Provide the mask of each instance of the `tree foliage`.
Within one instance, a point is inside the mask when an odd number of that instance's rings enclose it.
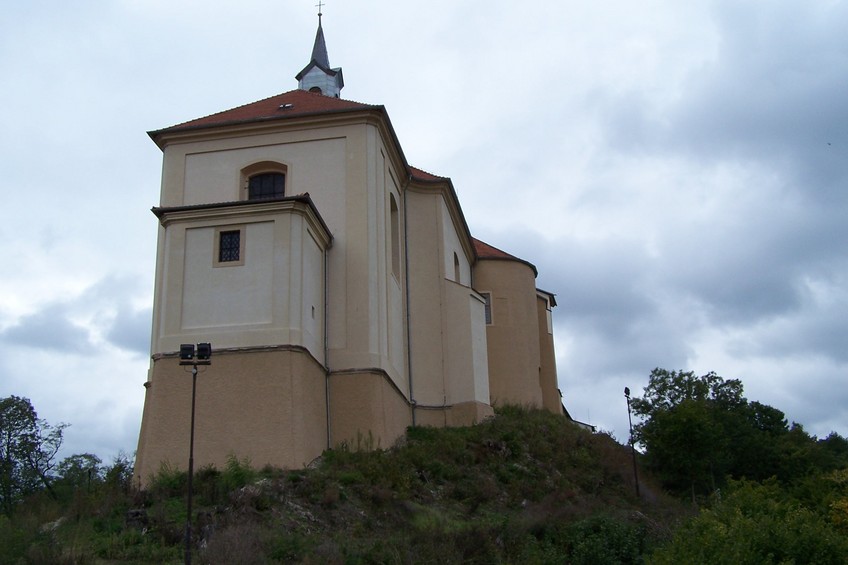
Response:
[[[699,376],[689,372],[655,369],[651,374],[643,396],[630,401],[633,411],[642,421],[634,427],[634,438],[645,448],[644,462],[663,482],[665,487],[678,494],[707,495],[723,485],[728,478],[762,481],[774,476],[786,484],[820,473],[838,469],[848,464],[848,441],[834,432],[821,442],[806,432],[800,424],[789,426],[783,412],[779,409],[744,398],[742,381],[735,379],[725,379],[712,372]]]
[[[55,459],[63,441],[63,432],[67,425],[61,424],[54,426],[39,418],[29,399],[15,396],[0,399],[0,504],[7,515],[23,497],[43,487],[55,497],[52,487],[52,473],[56,465]]]
[[[779,485],[776,478],[759,483],[747,481],[731,482],[724,497],[679,529],[668,544],[656,552],[648,562],[653,564],[706,563],[745,565],[791,563],[843,564],[848,553],[848,537],[839,532],[839,521],[804,505]]]

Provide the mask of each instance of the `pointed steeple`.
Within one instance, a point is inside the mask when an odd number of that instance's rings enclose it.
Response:
[[[329,69],[330,67],[326,45],[321,20],[322,13],[319,13],[319,23],[313,48],[311,60],[324,67]]]
[[[343,77],[341,68],[331,68],[329,61],[322,25],[322,14],[320,10],[321,3],[319,3],[319,21],[310,62],[296,77],[299,89],[323,94],[327,96],[338,98],[344,85]]]

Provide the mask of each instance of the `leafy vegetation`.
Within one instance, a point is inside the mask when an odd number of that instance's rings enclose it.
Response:
[[[640,496],[636,495],[630,451],[605,433],[591,434],[548,412],[507,406],[499,408],[494,418],[468,428],[410,428],[402,442],[389,449],[375,448],[372,438],[361,438],[355,446],[328,451],[308,468],[295,470],[255,469],[248,460],[231,457],[223,468],[203,467],[194,474],[193,553],[197,563],[659,563],[843,563],[848,552],[848,441],[834,433],[819,441],[797,424],[788,425],[780,410],[744,399],[741,381],[656,369],[643,396],[632,401],[640,421],[635,434],[645,452],[640,455]],[[143,492],[131,487],[132,462],[122,455],[109,464],[88,453],[67,457],[9,499],[9,511],[0,516],[0,564],[52,564],[182,563],[186,515],[187,475],[165,464]]]
[[[691,373],[654,369],[643,398],[633,399],[632,406],[643,421],[635,427],[635,437],[645,448],[643,463],[661,480],[665,489],[682,496],[688,495],[703,506],[699,514],[675,532],[673,539],[651,556],[650,563],[729,563],[738,564],[785,563],[844,563],[848,557],[848,441],[833,432],[822,441],[806,433],[799,423],[789,426],[781,410],[745,399],[741,380],[724,380],[713,372],[699,377]]]
[[[637,563],[645,553],[670,537],[672,526],[687,510],[655,489],[651,502],[636,498],[629,452],[607,435],[590,433],[546,412],[505,407],[492,419],[473,427],[441,429],[411,427],[404,441],[393,449],[330,450],[310,468],[297,470],[253,469],[248,461],[231,458],[223,469],[203,468],[195,474],[194,525],[199,563],[343,563],[510,562]],[[56,480],[57,500],[35,494],[18,507],[12,519],[0,523],[0,563],[179,563],[182,559],[187,479],[185,473],[164,465],[145,492],[131,490],[125,459],[104,467],[95,456],[83,455],[64,460],[59,467],[66,474]]]
[[[17,503],[24,497],[44,487],[54,498],[56,496],[51,483],[52,471],[55,466],[55,457],[61,446],[65,424],[53,427],[39,417],[28,399],[15,396],[0,399],[0,507],[8,516]]]
[[[844,468],[848,463],[848,441],[835,433],[820,441],[806,433],[801,425],[793,423],[791,428],[781,410],[744,398],[741,380],[726,380],[713,373],[697,377],[694,373],[654,369],[642,398],[634,398],[631,403],[634,413],[644,421],[634,426],[634,437],[646,450],[642,461],[663,483],[664,488],[680,496],[690,495],[694,502],[709,495],[725,485],[729,479],[763,481],[773,476],[787,486],[810,475]]]
[[[848,554],[848,537],[837,518],[821,512],[783,490],[774,478],[762,483],[748,481],[730,482],[727,497],[716,500],[697,517],[678,530],[671,542],[654,554],[651,562],[656,564],[703,563],[750,565],[789,563],[814,563],[818,565],[838,565],[844,563]],[[845,502],[843,487],[840,501]],[[841,502],[833,507],[841,511]]]

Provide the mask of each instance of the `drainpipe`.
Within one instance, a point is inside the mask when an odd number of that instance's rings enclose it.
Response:
[[[324,303],[323,322],[325,381],[326,424],[327,428],[327,449],[332,449],[331,422],[330,385],[329,348],[328,327],[329,309],[328,300],[329,291],[328,288],[328,250],[325,249],[323,255]]]
[[[408,369],[409,395],[409,399],[411,407],[412,425],[416,426],[416,419],[414,389],[412,357],[410,304],[409,276],[408,215],[407,197],[408,187],[411,180],[411,174],[408,174],[406,182],[403,188],[403,203],[404,215],[403,219],[404,233],[404,263],[405,271],[404,275],[405,289],[406,313],[406,328]]]

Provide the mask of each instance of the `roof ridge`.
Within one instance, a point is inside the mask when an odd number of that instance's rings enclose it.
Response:
[[[264,102],[276,97],[282,96],[298,90],[294,89],[273,95],[257,100],[249,102],[223,110],[181,122],[161,129],[166,129],[177,128],[189,123],[207,119],[222,114],[243,108],[255,104]]]
[[[192,129],[280,119],[290,117],[325,113],[329,114],[362,110],[381,110],[383,106],[328,96],[299,89],[294,89],[198,118],[182,122],[178,124],[149,132],[152,137],[164,133]]]

